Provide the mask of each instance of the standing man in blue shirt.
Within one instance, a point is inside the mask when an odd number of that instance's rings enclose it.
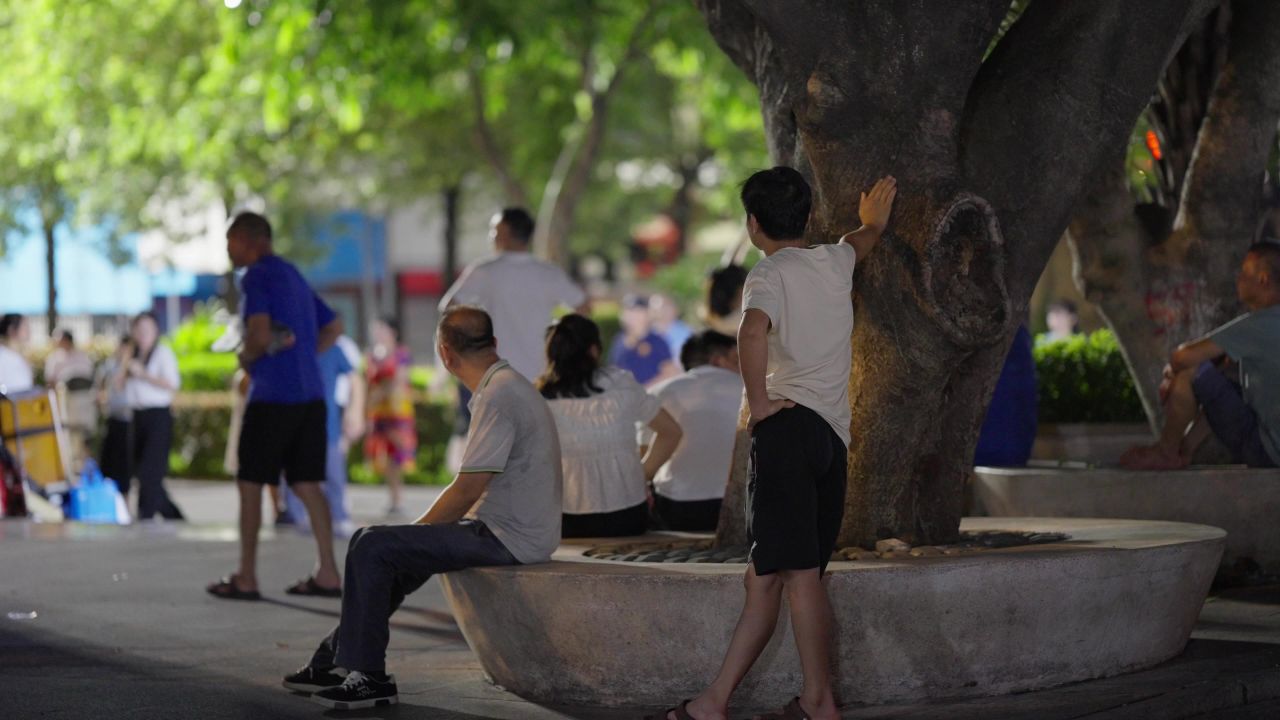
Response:
[[[335,562],[330,511],[321,486],[326,474],[326,403],[317,355],[328,350],[344,330],[341,320],[312,290],[296,268],[273,253],[271,225],[262,215],[246,212],[237,215],[227,230],[228,253],[234,268],[247,268],[242,281],[242,309],[245,329],[240,361],[252,380],[238,449],[239,465],[237,483],[240,499],[239,525],[241,553],[239,571],[207,587],[209,593],[224,599],[260,600],[256,570],[257,543],[261,522],[263,486],[276,484],[282,474],[307,511],[318,546],[319,564],[315,573],[286,590],[290,594],[341,597],[341,581]]]

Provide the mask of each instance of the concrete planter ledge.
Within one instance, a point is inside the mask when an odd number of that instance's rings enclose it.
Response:
[[[1223,528],[1227,533],[1223,564],[1231,565],[1242,559],[1252,560],[1267,574],[1280,574],[1280,477],[1280,470],[1246,468],[1239,466],[1195,466],[1179,471],[1131,471],[1122,469],[976,468],[974,499],[981,512],[994,517],[1111,517],[1200,523]]]
[[[1079,519],[973,518],[962,523],[965,531],[1065,532],[1070,541],[947,556],[831,563],[828,582],[839,626],[835,654],[838,694],[843,702],[875,704],[931,698],[1004,694],[1121,673],[1157,664],[1181,653],[1204,601],[1223,548],[1224,533],[1216,528],[1178,523]],[[708,682],[718,666],[741,608],[743,564],[654,564],[584,559],[585,545],[565,545],[551,564],[477,569],[444,575],[443,585],[461,629],[491,682],[534,701],[609,706],[656,707],[690,696]],[[785,608],[778,632],[735,699],[735,705],[754,707],[783,702],[800,690],[800,674]],[[656,535],[634,541],[671,539]]]
[[[1127,449],[1135,445],[1151,444],[1155,439],[1150,427],[1146,424],[1112,423],[1069,423],[1065,424],[1047,424],[1040,427],[1033,447],[1032,458],[1040,460],[1058,460],[1064,458],[1098,464],[1115,464]]]

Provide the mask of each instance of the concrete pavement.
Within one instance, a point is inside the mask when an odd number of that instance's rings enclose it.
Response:
[[[174,496],[194,522],[117,528],[0,521],[0,718],[308,718],[337,716],[279,688],[279,677],[305,662],[316,642],[336,622],[339,601],[288,597],[282,588],[309,572],[314,550],[309,539],[291,531],[266,533],[261,548],[261,578],[266,602],[242,603],[217,600],[203,593],[204,584],[233,569],[236,555],[233,489],[226,483],[174,483]],[[912,720],[939,718],[1280,718],[1280,586],[1237,590],[1213,598],[1206,605],[1191,646],[1183,656],[1154,670],[1014,696],[912,706],[846,707],[845,718]],[[623,711],[541,706],[528,703],[483,681],[477,662],[453,622],[438,585],[433,579],[394,618],[388,665],[399,677],[401,706],[348,716],[399,718],[582,718],[586,720],[638,717],[650,708]],[[356,519],[374,521],[387,503],[382,488],[352,488]],[[439,490],[412,487],[407,505],[422,510]]]

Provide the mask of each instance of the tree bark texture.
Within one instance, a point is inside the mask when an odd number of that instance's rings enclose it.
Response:
[[[1176,177],[1181,172],[1180,194],[1169,227],[1161,223],[1158,210],[1135,206],[1125,185],[1123,156],[1112,156],[1105,180],[1086,195],[1067,232],[1076,256],[1078,285],[1099,308],[1120,341],[1150,422],[1156,427],[1163,420],[1157,392],[1164,365],[1174,347],[1204,334],[1242,312],[1236,297],[1235,276],[1247,248],[1254,240],[1263,211],[1263,180],[1280,120],[1280,46],[1273,41],[1280,29],[1280,4],[1266,0],[1236,0],[1232,3],[1226,57],[1214,84],[1191,148],[1170,147],[1171,152],[1185,155],[1185,167],[1167,170]],[[1188,69],[1174,62],[1169,71],[1187,75]]]
[[[939,3],[926,0],[873,0],[839,3],[816,0],[696,0],[720,46],[759,86],[769,145],[776,163],[798,166],[812,180],[815,200],[808,233],[813,242],[830,242],[858,225],[858,196],[886,173],[898,178],[898,199],[880,246],[859,261],[855,279],[849,480],[841,545],[871,546],[878,538],[897,537],[919,544],[948,542],[958,535],[963,493],[987,402],[1039,275],[1095,168],[1122,149],[1168,58],[1211,6],[1206,0],[1033,2],[984,60],[987,49],[1010,7],[1007,0]],[[741,518],[722,514],[721,539],[741,535]],[[727,494],[743,492],[745,468],[737,466]]]

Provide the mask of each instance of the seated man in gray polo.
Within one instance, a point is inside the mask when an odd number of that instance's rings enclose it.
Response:
[[[1132,448],[1121,457],[1120,465],[1132,469],[1160,470],[1185,467],[1198,444],[1211,432],[1231,450],[1235,462],[1255,467],[1275,467],[1280,464],[1280,244],[1267,242],[1254,244],[1248,252],[1236,279],[1238,299],[1249,312],[1216,329],[1200,340],[1181,345],[1172,355],[1160,391],[1167,419],[1157,444]]]
[[[435,574],[479,566],[548,562],[560,539],[562,489],[561,460],[555,422],[545,401],[527,380],[498,357],[490,316],[476,307],[456,306],[445,311],[438,328],[438,351],[445,368],[474,393],[470,406],[473,414],[462,470],[426,513],[413,524],[368,527],[354,533],[348,550],[340,624],[322,643],[306,666],[283,680],[285,688],[310,694],[313,701],[341,711],[394,704],[398,699],[394,677],[385,673],[385,654],[389,639],[389,617],[404,599]]]

